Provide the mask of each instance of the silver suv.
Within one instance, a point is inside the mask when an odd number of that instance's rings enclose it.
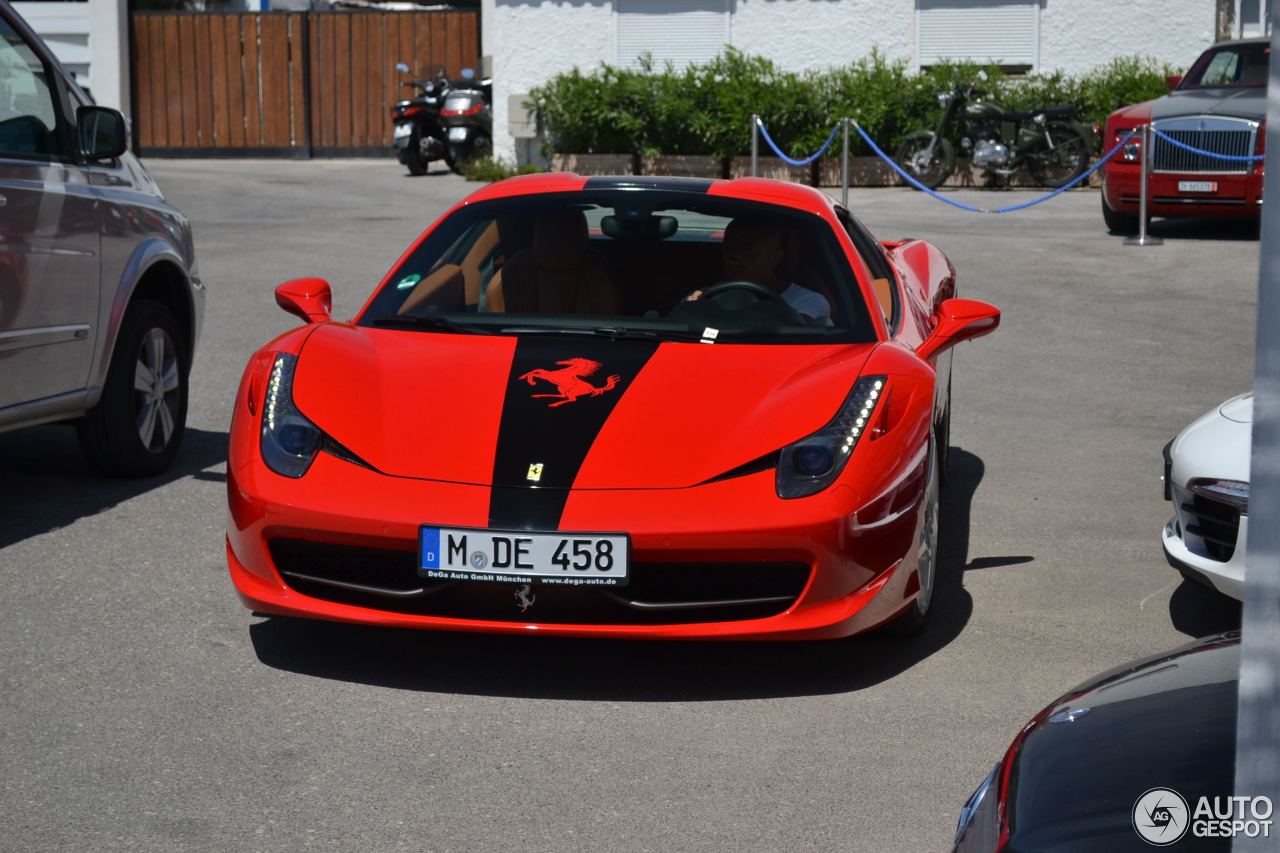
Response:
[[[153,179],[127,150],[126,122],[118,111],[97,107],[6,0],[0,0],[0,431],[49,422],[75,422],[82,447],[93,467],[105,473],[138,476],[159,473],[172,462],[185,429],[188,373],[203,317],[204,291],[197,274],[189,222],[166,202]]]

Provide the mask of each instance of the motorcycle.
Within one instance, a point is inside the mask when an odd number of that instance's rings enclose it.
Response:
[[[1010,177],[1025,167],[1039,184],[1055,188],[1068,184],[1088,167],[1090,154],[1094,146],[1091,130],[1075,120],[1075,106],[1050,106],[1028,111],[1005,110],[995,104],[979,100],[987,94],[973,85],[957,85],[952,91],[938,94],[942,117],[935,131],[919,130],[910,133],[897,149],[895,162],[930,190],[940,185],[955,171],[956,153],[950,139],[953,129],[960,134],[960,144],[974,166],[980,168],[988,178]],[[978,77],[985,81],[985,72]]]
[[[441,103],[446,99],[452,88],[443,68],[438,71],[436,80],[412,80],[401,85],[417,89],[418,94],[413,98],[399,101],[390,109],[393,126],[393,141],[398,159],[414,176],[426,174],[430,161],[443,159],[452,168],[449,149],[440,120]],[[407,74],[410,70],[406,63],[399,63],[395,66],[400,73]]]
[[[464,68],[461,73],[462,79],[456,82],[445,98],[440,114],[447,140],[448,152],[451,168],[459,172],[468,161],[489,157],[492,150],[492,79],[476,80],[474,69]]]

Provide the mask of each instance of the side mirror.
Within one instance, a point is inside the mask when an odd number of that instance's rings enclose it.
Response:
[[[275,290],[275,298],[278,305],[285,310],[309,323],[329,321],[332,308],[332,297],[329,283],[321,278],[300,278],[281,283]]]
[[[1167,86],[1169,90],[1174,90],[1179,86],[1183,78],[1182,75],[1169,75],[1164,78]]]
[[[110,160],[120,157],[127,149],[128,134],[124,116],[116,110],[94,106],[81,106],[77,112],[77,138],[81,156],[88,160]]]
[[[979,337],[994,331],[1000,323],[1001,313],[997,307],[988,303],[976,300],[954,298],[943,301],[939,307],[937,324],[933,331],[916,350],[917,355],[926,360],[930,359],[962,341]]]

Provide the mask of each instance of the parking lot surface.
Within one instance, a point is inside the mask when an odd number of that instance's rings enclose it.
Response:
[[[1194,417],[1251,385],[1258,251],[1255,227],[1157,223],[1164,246],[1131,249],[1103,231],[1096,192],[1074,192],[1023,213],[997,217],[963,213],[906,190],[854,190],[850,206],[882,240],[914,235],[934,241],[956,264],[961,295],[993,301],[1005,311],[1000,331],[955,352],[952,476],[944,495],[939,586],[931,630],[913,641],[878,636],[817,645],[622,643],[399,632],[254,617],[235,600],[224,564],[225,448],[232,396],[249,353],[297,321],[275,307],[271,289],[286,278],[318,274],[334,283],[336,316],[350,316],[414,236],[474,186],[446,173],[412,179],[393,161],[149,161],[166,195],[192,219],[209,309],[192,377],[188,438],[172,472],[152,481],[109,481],[90,476],[67,427],[44,427],[0,436],[0,748],[6,775],[0,809],[8,849],[817,850],[919,851],[947,849],[961,804],[1029,716],[1086,677],[1124,661],[1240,624],[1237,607],[1180,579],[1161,556],[1161,446]],[[1036,194],[964,192],[956,196],[988,207]]]

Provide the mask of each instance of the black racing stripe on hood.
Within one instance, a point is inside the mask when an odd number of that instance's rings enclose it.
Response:
[[[497,529],[557,530],[570,489],[593,443],[622,396],[658,348],[657,341],[614,341],[593,338],[530,336],[517,341],[504,400],[493,467],[488,525]],[[542,465],[536,481],[531,479],[531,466]]]

